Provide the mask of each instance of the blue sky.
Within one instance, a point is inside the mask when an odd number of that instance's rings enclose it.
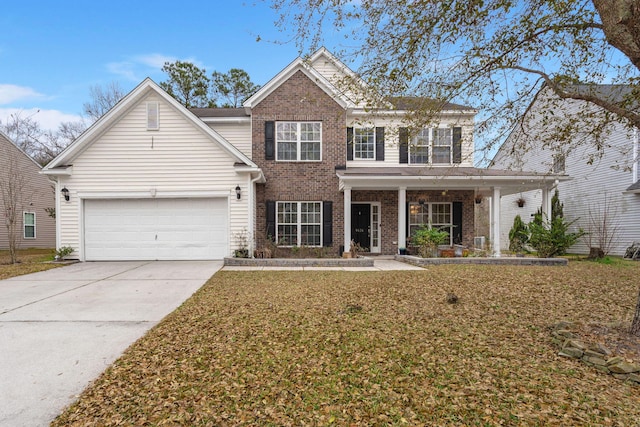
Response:
[[[167,79],[160,69],[165,61],[186,60],[212,71],[226,72],[231,68],[241,68],[248,72],[255,83],[264,84],[299,55],[294,43],[273,43],[287,39],[287,35],[277,31],[274,24],[277,17],[266,2],[248,0],[182,1],[147,1],[113,0],[106,2],[58,1],[4,2],[0,16],[0,118],[3,122],[8,115],[18,111],[39,121],[44,128],[55,128],[58,122],[77,119],[82,111],[82,103],[89,101],[89,88],[93,85],[105,85],[116,80],[125,91],[131,90],[147,76],[158,82]],[[327,44],[329,50],[335,47]],[[258,34],[263,40],[257,41]]]

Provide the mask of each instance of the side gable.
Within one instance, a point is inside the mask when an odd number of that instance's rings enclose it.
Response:
[[[154,96],[178,114],[183,116],[190,124],[208,137],[214,143],[218,145],[229,155],[233,158],[236,163],[240,163],[252,168],[258,168],[255,164],[239,150],[164,91],[148,77],[107,113],[97,121],[43,169],[43,173],[55,175],[68,165],[72,165],[74,160],[109,130],[134,108],[150,96]]]

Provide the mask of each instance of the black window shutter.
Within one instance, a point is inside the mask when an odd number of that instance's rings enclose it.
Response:
[[[461,127],[454,127],[452,132],[453,146],[453,163],[461,163],[462,159],[462,145],[461,141],[462,131]]]
[[[408,129],[403,127],[399,128],[399,163],[408,164]]]
[[[275,242],[276,236],[276,201],[266,201],[266,230],[267,238]]]
[[[347,160],[349,161],[353,160],[353,127],[348,127],[347,130],[347,143],[346,147],[347,153]]]
[[[461,244],[462,242],[463,230],[462,226],[463,220],[463,202],[453,202],[452,222],[454,227],[453,228],[453,244]]]
[[[265,121],[265,160],[274,160],[275,156],[275,121]]]
[[[384,155],[385,143],[384,139],[385,129],[384,127],[376,127],[375,129],[376,135],[375,133],[376,143],[376,161],[384,161]]]
[[[332,217],[332,201],[323,201],[323,240],[322,245],[325,247],[332,246],[332,232],[333,234],[332,225],[333,224]]]

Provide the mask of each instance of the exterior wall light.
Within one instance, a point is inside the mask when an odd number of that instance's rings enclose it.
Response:
[[[62,194],[66,202],[70,200],[70,194],[69,190],[65,187],[63,187],[62,191],[61,189],[61,194]]]
[[[236,186],[235,190],[237,199],[240,200],[241,198],[241,189],[239,185],[237,186]]]

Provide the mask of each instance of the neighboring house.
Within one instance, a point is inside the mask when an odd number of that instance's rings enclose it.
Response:
[[[539,125],[543,117],[573,120],[585,117],[589,120],[595,120],[600,109],[575,100],[554,100],[551,108],[544,87],[529,108],[529,119],[512,133],[496,154],[490,168],[507,168],[532,170],[542,173],[565,173],[572,179],[557,185],[565,219],[575,222],[574,229],[581,228],[590,233],[569,250],[573,253],[589,253],[591,247],[606,247],[611,236],[610,254],[624,255],[625,249],[635,241],[640,241],[640,183],[638,173],[638,133],[619,123],[612,123],[596,141],[590,133],[571,132],[571,137],[553,142],[544,134],[546,126]],[[528,223],[543,201],[539,190],[503,197],[500,235],[503,247],[508,247],[508,234],[515,216],[519,214]],[[589,88],[613,99],[620,99],[625,93],[625,86],[602,85]],[[520,208],[515,201],[521,197],[524,201],[524,206]],[[602,147],[601,151],[596,150],[596,143]],[[591,125],[585,124],[585,130]]]
[[[474,244],[474,196],[507,194],[533,188],[551,188],[556,178],[541,174],[480,169],[473,168],[473,132],[475,109],[448,103],[430,128],[413,131],[404,120],[411,97],[382,102],[383,108],[371,108],[358,100],[360,89],[365,89],[349,68],[323,48],[305,60],[298,57],[245,102],[242,109],[185,109],[151,80],[145,80],[47,166],[44,172],[58,181],[58,245],[74,247],[80,260],[171,259],[215,259],[229,256],[242,245],[242,235],[249,236],[249,251],[263,247],[269,238],[279,245],[324,247],[335,254],[349,249],[352,240],[371,253],[396,254],[414,228],[427,223],[450,231],[450,243]],[[355,89],[340,86],[347,77],[357,82]],[[494,206],[492,220],[498,221],[500,207]],[[69,201],[61,197],[63,189],[69,193]]]
[[[0,227],[0,249],[7,249],[9,245],[9,235],[6,223],[9,214],[14,208],[16,212],[16,243],[18,248],[52,248],[56,246],[55,233],[55,221],[46,209],[52,209],[55,205],[54,187],[48,178],[40,173],[41,167],[32,159],[12,142],[8,136],[0,131],[0,207],[3,221]]]

